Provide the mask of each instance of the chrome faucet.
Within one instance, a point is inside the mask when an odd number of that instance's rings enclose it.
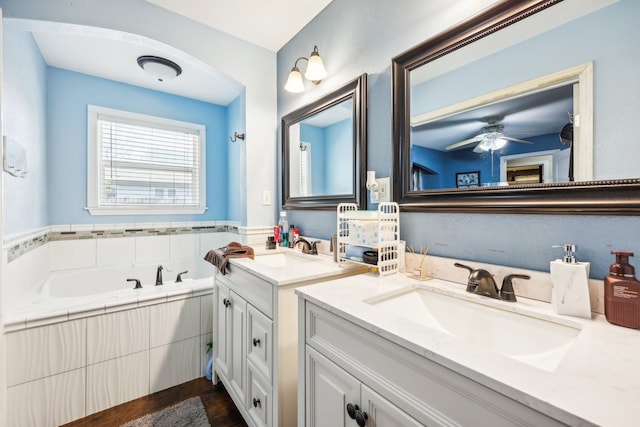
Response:
[[[162,265],[158,265],[156,275],[156,281],[155,285],[157,286],[159,285],[163,285],[162,276],[162,272],[163,268]]]
[[[455,267],[467,269],[470,272],[466,291],[472,293],[512,302],[516,302],[516,297],[513,289],[512,282],[512,278],[530,279],[530,276],[526,275],[514,274],[505,276],[500,290],[498,290],[496,283],[492,275],[487,270],[481,269],[474,269],[463,264],[455,263]]]
[[[303,247],[302,251],[303,253],[313,255],[317,255],[318,253],[317,248],[317,244],[321,242],[319,240],[313,241],[311,243],[305,239],[301,237],[300,237],[294,241],[292,246],[295,248],[298,243],[302,243]]]

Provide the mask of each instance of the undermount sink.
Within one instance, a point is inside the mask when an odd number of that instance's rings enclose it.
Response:
[[[287,252],[278,252],[276,253],[257,255],[254,258],[255,261],[269,267],[276,268],[280,268],[309,263],[314,261],[310,257]]]
[[[554,371],[570,348],[580,332],[580,328],[541,319],[524,314],[503,310],[436,292],[419,286],[413,286],[402,290],[369,298],[364,302],[378,307],[390,313],[425,326],[461,339],[472,344],[547,371]]]

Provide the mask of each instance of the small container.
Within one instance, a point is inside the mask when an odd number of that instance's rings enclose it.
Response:
[[[276,249],[276,242],[274,236],[268,236],[266,243],[266,249],[270,250],[272,249]]]
[[[365,251],[363,254],[363,262],[369,264],[373,265],[377,265],[378,263],[378,253],[374,251]]]
[[[634,252],[621,250],[613,250],[610,252],[616,256],[616,262],[610,265],[610,274],[605,277],[604,284],[605,316],[608,322],[621,326],[636,329],[640,329],[640,283],[635,277],[635,270],[633,266],[629,264],[628,259]]]

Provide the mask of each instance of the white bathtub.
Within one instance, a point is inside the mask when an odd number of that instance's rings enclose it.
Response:
[[[155,286],[157,264],[129,267],[106,267],[68,270],[53,272],[38,286],[13,298],[5,300],[5,310],[4,323],[7,330],[21,329],[29,326],[29,322],[37,322],[41,324],[54,323],[67,320],[63,317],[82,317],[85,311],[87,316],[94,315],[97,310],[114,311],[138,305],[158,303],[171,299],[185,298],[211,292],[213,287],[213,266],[203,261],[196,260],[188,262],[163,264],[163,285]],[[134,289],[135,283],[126,279],[139,279],[143,289]],[[176,283],[177,274],[184,271],[189,271],[182,275],[182,282]]]

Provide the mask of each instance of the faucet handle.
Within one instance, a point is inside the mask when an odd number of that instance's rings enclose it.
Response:
[[[175,281],[176,283],[180,283],[184,281],[182,279],[182,275],[189,273],[188,272],[188,271],[189,270],[178,273],[178,274]]]
[[[504,277],[502,285],[500,291],[500,299],[511,302],[515,302],[517,301],[515,293],[513,287],[512,280],[513,278],[526,279],[526,280],[530,279],[530,275],[516,274],[512,274]]]
[[[311,246],[311,248],[308,254],[317,255],[318,251],[317,248],[317,244],[322,242],[320,240],[317,240],[310,242]]]

